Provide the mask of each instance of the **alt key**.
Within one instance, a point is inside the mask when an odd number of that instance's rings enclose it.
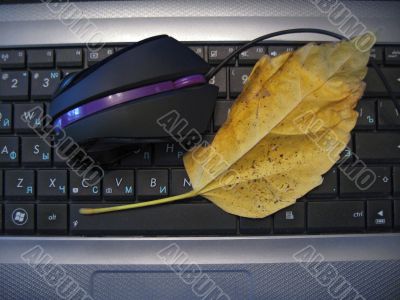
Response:
[[[37,208],[37,228],[39,233],[44,233],[61,234],[67,232],[67,204],[39,204]]]

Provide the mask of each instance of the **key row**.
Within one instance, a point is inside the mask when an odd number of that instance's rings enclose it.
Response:
[[[171,204],[135,210],[88,216],[80,215],[79,209],[85,207],[104,207],[118,204],[114,203],[107,205],[90,203],[80,204],[40,203],[42,204],[14,203],[0,204],[0,233],[13,234],[50,234],[94,235],[105,236],[109,235],[176,234],[215,234],[268,234],[273,233],[278,234],[313,233],[367,232],[400,230],[400,200],[386,201],[367,200],[369,201],[325,201],[307,203],[298,202],[293,205],[283,209],[271,216],[261,219],[239,218],[239,223],[235,216],[225,213],[211,203],[193,203]]]
[[[10,170],[0,171],[0,199],[11,200],[33,200],[37,199],[45,201],[88,200],[99,200],[102,198],[106,200],[125,200],[131,202],[137,200],[142,201],[170,195],[175,195],[187,192],[191,190],[191,183],[184,169],[152,169],[126,170],[113,170],[105,171],[104,177],[97,180],[85,175],[92,173],[87,173],[57,169],[35,170]]]
[[[72,200],[98,200],[102,199],[109,200],[144,201],[170,195],[182,194],[191,190],[191,183],[184,169],[148,169],[128,170],[110,170],[106,171],[101,181],[90,180],[90,176],[84,177],[87,173],[57,169],[33,170],[22,169],[20,170],[6,170],[0,173],[0,182],[3,187],[0,191],[0,199],[11,200],[59,200],[63,201]],[[387,197],[391,195],[400,196],[400,167],[393,167],[393,174],[391,167],[363,167],[341,166],[339,170],[335,167],[325,174],[323,183],[308,194],[309,199],[325,197],[356,197],[360,196],[367,197]]]
[[[17,50],[7,49],[0,49],[0,69],[9,68],[21,68],[28,67],[32,68],[65,67],[78,67],[89,66],[113,54],[124,47],[113,47],[109,46],[98,50],[92,50],[80,47],[53,49],[49,48],[41,49],[21,49]],[[293,51],[298,46],[290,45],[278,45],[272,46],[258,45],[241,52],[238,56],[239,63],[252,64],[256,62],[262,55],[267,54],[274,56],[286,51]],[[219,63],[240,46],[238,45],[210,45],[206,47],[202,45],[190,46],[192,50],[204,59],[211,63]],[[371,58],[380,63],[384,62],[389,65],[400,65],[400,47],[387,46],[389,47],[374,47],[371,51]]]

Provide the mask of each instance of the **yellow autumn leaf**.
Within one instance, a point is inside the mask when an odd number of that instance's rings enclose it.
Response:
[[[362,79],[366,76],[369,52],[359,52],[351,41],[318,45],[311,43],[293,52],[283,54],[273,58],[265,56],[260,59],[252,71],[243,91],[234,103],[226,121],[217,133],[210,145],[195,147],[184,155],[184,164],[194,190],[185,194],[148,202],[105,208],[80,210],[83,214],[101,213],[166,203],[199,195],[208,199],[227,212],[237,215],[252,218],[264,217],[292,204],[299,198],[315,187],[322,183],[322,175],[332,167],[347,144],[358,115],[354,109],[365,88]]]

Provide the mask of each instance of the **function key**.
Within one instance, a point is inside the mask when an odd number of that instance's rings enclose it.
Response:
[[[372,59],[379,64],[381,64],[383,61],[383,48],[381,47],[372,47],[370,53],[370,59]]]
[[[54,63],[54,51],[51,49],[30,49],[32,50],[27,50],[27,61],[28,67],[35,68],[40,68],[53,67]]]
[[[12,105],[10,104],[0,104],[0,133],[9,132],[12,130],[12,119],[13,121],[12,114]]]
[[[230,78],[229,76],[230,84],[230,98],[235,97],[239,95],[248,79],[252,69],[251,67],[232,67],[234,68],[230,68]]]
[[[220,71],[209,80],[209,83],[214,85],[218,86],[219,89],[218,94],[219,97],[226,97],[227,95],[227,68],[222,68]]]
[[[291,52],[295,50],[297,48],[293,46],[269,46],[268,49],[268,54],[273,57],[277,56],[285,52]]]
[[[37,209],[37,229],[39,233],[63,234],[67,232],[67,204],[38,204]]]
[[[190,49],[197,54],[203,59],[205,59],[204,51],[204,47],[202,46],[189,46]]]
[[[89,51],[87,56],[87,60],[88,66],[91,66],[98,62],[99,62],[111,55],[114,54],[114,49],[112,48],[103,48],[97,51]]]
[[[56,63],[57,67],[80,67],[82,66],[83,58],[83,53],[81,48],[71,48],[69,49],[56,49]]]
[[[400,65],[400,47],[385,47],[385,63],[389,65]]]
[[[368,200],[367,203],[367,228],[374,231],[377,230],[390,230],[392,227],[392,200]]]
[[[5,198],[13,199],[28,200],[34,200],[35,194],[35,174],[33,170],[6,170],[5,173]]]
[[[12,101],[13,100],[28,100],[29,96],[29,71],[9,71],[7,72],[0,72],[0,100]]]
[[[7,164],[11,165],[15,165],[18,164],[19,158],[19,138],[17,137],[6,137],[2,136],[1,138],[0,136],[0,164],[3,165]]]
[[[168,170],[137,170],[137,194],[139,200],[146,200],[153,199],[164,196],[168,196],[169,191],[168,190]]]
[[[21,68],[25,67],[25,51],[23,50],[0,50],[0,69],[3,68]]]
[[[4,228],[6,233],[21,234],[27,234],[34,233],[35,223],[34,204],[5,204],[5,208],[4,215],[5,224]]]
[[[108,200],[111,199],[120,200],[124,199],[133,201],[134,191],[133,189],[134,185],[134,171],[128,170],[112,170],[114,171],[109,171],[105,173],[103,180],[103,192],[104,198]]]
[[[209,46],[208,49],[208,62],[214,64],[219,63],[236,50],[236,46]],[[234,58],[228,63],[233,64],[234,62]]]
[[[50,99],[58,87],[61,77],[60,71],[54,70],[43,70],[39,71],[33,71],[31,81],[31,95],[32,99],[37,100],[41,100]]]
[[[262,46],[254,46],[256,47],[252,47],[244,51],[239,54],[239,64],[255,64],[262,56],[266,54],[266,47]]]

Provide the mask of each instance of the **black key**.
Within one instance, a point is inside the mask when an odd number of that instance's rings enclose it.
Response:
[[[113,213],[86,216],[79,214],[79,209],[85,207],[104,207],[110,205],[88,204],[70,204],[70,219],[69,223],[72,234],[104,235],[143,234],[209,234],[236,233],[236,217],[224,212],[212,204],[201,203],[197,204],[190,204],[182,203],[178,205],[174,204],[150,207],[137,210],[130,210]]]
[[[114,170],[112,171],[107,171],[103,179],[103,194],[105,199],[109,200],[113,199],[118,200],[126,199],[129,200],[134,201],[134,171],[128,170]]]
[[[343,165],[340,169],[340,195],[345,196],[363,195],[365,197],[380,195],[391,195],[391,171],[390,167],[361,167],[347,166],[346,169]]]
[[[268,49],[268,54],[273,57],[277,56],[285,52],[291,52],[295,50],[295,47],[293,46],[269,46]]]
[[[399,129],[400,127],[400,114],[395,107],[392,101],[393,100],[379,100],[378,103],[378,115],[379,129]]]
[[[190,182],[190,180],[185,169],[172,169],[171,172],[171,190],[170,194],[173,195],[177,195],[181,194],[186,193],[192,190],[192,186]]]
[[[33,170],[5,170],[5,195],[6,199],[34,200],[35,194],[35,174]]]
[[[393,191],[395,195],[400,195],[400,167],[393,167]]]
[[[10,104],[0,104],[0,133],[9,132],[12,130],[12,120],[13,122],[12,113],[12,105]]]
[[[35,212],[34,204],[16,204],[5,204],[5,210],[4,215],[5,223],[4,227],[6,233],[19,234],[30,234],[34,233],[35,227],[35,215],[34,210]]]
[[[363,231],[365,228],[365,218],[364,201],[328,201],[324,202],[308,202],[308,232],[350,232]]]
[[[381,64],[383,61],[383,47],[372,47],[370,53],[370,59],[373,59],[376,63]]]
[[[21,68],[25,67],[25,51],[23,50],[0,50],[0,69],[5,68]]]
[[[400,200],[395,200],[394,203],[394,228],[396,229],[400,229]]]
[[[205,59],[204,51],[204,47],[202,46],[189,46],[189,48],[197,54],[203,59]]]
[[[355,136],[356,153],[361,160],[370,161],[389,161],[398,162],[400,159],[400,133],[381,132],[377,133],[356,133]]]
[[[67,200],[67,170],[37,170],[37,196],[39,200]]]
[[[3,228],[3,217],[2,204],[0,204],[0,232],[2,232]]]
[[[29,96],[29,71],[5,71],[0,73],[0,100],[12,101],[15,100],[28,100]]]
[[[121,165],[126,166],[147,166],[151,165],[152,159],[152,148],[150,144],[141,144],[136,146],[136,150],[135,148],[128,156],[121,160]]]
[[[179,144],[175,143],[158,143],[154,145],[154,164],[160,166],[179,166],[183,165],[183,163],[182,158],[185,152],[184,150]]]
[[[400,65],[400,47],[385,47],[385,64],[390,65]]]
[[[19,141],[18,137],[0,137],[0,163],[2,166],[5,165],[17,165],[19,161]]]
[[[354,160],[353,143],[353,139],[351,138],[344,150],[341,152],[339,161],[336,163],[350,163]]]
[[[271,232],[273,223],[272,216],[270,216],[265,218],[259,219],[254,219],[240,217],[239,224],[240,233],[255,234],[266,234]]]
[[[232,98],[238,96],[242,90],[244,85],[247,81],[251,72],[252,68],[248,67],[232,67],[234,68],[230,68],[230,97]]]
[[[222,68],[217,74],[210,79],[209,83],[215,85],[219,87],[218,97],[226,97],[227,95],[227,70],[226,68]]]
[[[38,137],[21,137],[21,161],[23,165],[36,165],[47,166],[51,164],[51,148],[42,138]]]
[[[14,104],[14,129],[19,132],[31,132],[32,130],[30,126],[41,127],[41,121],[43,114],[39,112],[42,110],[43,112],[43,105],[38,103],[37,104],[31,103],[26,103],[22,104]]]
[[[359,115],[357,120],[356,129],[366,129],[371,130],[375,129],[376,123],[375,101],[374,101],[362,100],[364,101],[360,101],[357,107],[357,111],[359,112]]]
[[[381,80],[378,76],[375,70],[369,67],[368,73],[365,79],[366,85],[367,83],[365,94],[372,96],[386,95],[387,91],[384,86]],[[400,74],[400,68],[388,68],[382,67],[381,70],[388,82],[392,88],[393,92],[400,95],[400,80],[399,82]]]
[[[97,51],[89,51],[87,56],[87,60],[88,66],[92,66],[94,64],[101,61],[114,53],[114,49],[112,48],[103,48]]]
[[[262,46],[254,46],[256,47],[252,47],[244,51],[239,54],[239,63],[242,64],[255,64],[262,56],[266,54],[266,47]]]
[[[100,184],[90,185],[89,186],[88,181],[81,177],[72,170],[70,172],[70,178],[69,182],[70,188],[70,198],[73,200],[78,200],[82,199],[87,200],[98,200],[100,197]]]
[[[217,131],[222,125],[226,120],[231,107],[233,102],[231,101],[217,101],[215,107],[213,123],[214,125],[214,131]]]
[[[33,71],[31,81],[31,98],[35,100],[42,100],[51,99],[58,86],[60,82],[61,76],[60,71],[54,70],[43,70],[39,71]]]
[[[37,223],[37,229],[39,233],[43,233],[60,234],[67,233],[67,225],[68,221],[67,214],[67,204],[38,204],[37,209],[37,217],[36,215]]]
[[[319,186],[312,190],[309,195],[311,197],[320,197],[324,196],[329,197],[334,197],[336,196],[338,191],[337,182],[337,169],[335,168],[330,169],[327,173],[323,175],[323,183]]]
[[[236,46],[209,46],[208,49],[208,62],[212,64],[220,63],[225,58],[236,50]],[[233,59],[228,63],[232,64],[234,63],[234,59]]]
[[[32,49],[27,51],[27,61],[28,67],[35,68],[40,68],[53,67],[54,63],[54,51],[51,49]]]
[[[73,48],[71,49],[56,49],[56,63],[57,67],[81,67],[82,65],[83,57],[83,53],[81,48]]]
[[[293,205],[283,209],[274,214],[274,233],[303,233],[305,229],[305,202],[298,202]]]
[[[4,187],[3,178],[3,172],[4,171],[0,170],[0,200],[3,199],[3,185]]]
[[[158,170],[155,169],[151,170],[137,170],[137,178],[136,187],[137,195],[139,200],[144,200],[155,199],[155,198],[168,196],[169,193],[168,188],[168,170]]]
[[[392,227],[392,200],[367,200],[367,229],[373,231],[378,231],[390,230]]]

